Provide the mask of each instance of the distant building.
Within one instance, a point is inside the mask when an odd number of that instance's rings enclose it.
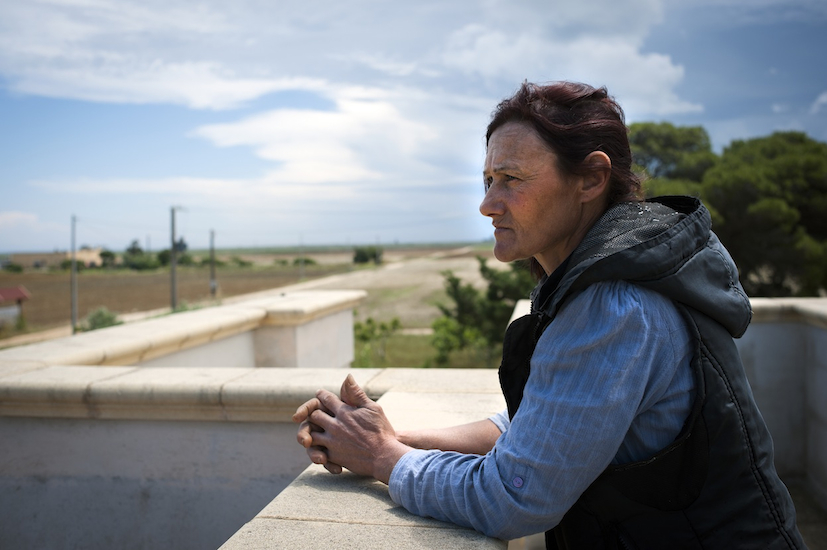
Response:
[[[71,252],[61,252],[58,251],[50,253],[14,253],[9,255],[9,262],[20,265],[25,268],[39,268],[58,267],[67,259],[71,260],[72,255]],[[76,261],[86,267],[90,267],[101,266],[102,262],[100,255],[102,248],[82,248],[76,251]]]
[[[32,297],[23,285],[16,287],[4,288],[0,288],[0,328],[6,324],[15,324],[22,314],[22,302]]]

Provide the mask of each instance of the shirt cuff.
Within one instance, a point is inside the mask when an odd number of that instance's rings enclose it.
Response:
[[[407,508],[405,504],[412,501],[414,497],[414,488],[412,482],[415,477],[407,474],[420,470],[425,462],[427,462],[428,457],[442,451],[436,450],[429,450],[413,449],[402,456],[397,462],[393,469],[388,483],[389,493],[391,498],[395,503]]]
[[[506,409],[490,417],[489,416],[489,420],[495,424],[502,434],[509,429],[510,425],[510,421]]]

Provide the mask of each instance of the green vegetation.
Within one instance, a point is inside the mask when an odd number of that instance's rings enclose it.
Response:
[[[61,270],[71,270],[72,264],[72,260],[70,259],[61,260],[60,267]],[[79,272],[87,268],[82,262],[76,261],[76,270]]]
[[[157,257],[150,254],[145,253],[137,240],[133,240],[123,255],[122,263],[124,267],[137,271],[150,270],[159,268],[161,264]]]
[[[243,268],[250,267],[254,264],[251,261],[245,260],[238,256],[234,256],[230,258],[230,263],[237,267]]]
[[[123,323],[117,319],[117,313],[109,311],[106,307],[100,307],[91,312],[81,324],[76,329],[82,332],[86,332],[121,324]]]
[[[740,270],[740,280],[750,296],[816,296],[827,290],[827,144],[816,141],[799,132],[778,132],[766,137],[733,141],[719,157],[711,151],[708,135],[701,127],[676,127],[667,123],[642,123],[630,125],[630,139],[636,164],[649,178],[645,184],[646,195],[687,194],[700,197],[711,212],[714,230],[733,257]]]
[[[377,323],[370,317],[364,322],[354,322],[354,332],[355,340],[359,343],[357,353],[353,363],[353,367],[376,367],[385,365],[387,343],[389,338],[401,328],[401,324],[398,318],[394,318],[388,323],[383,322]]]
[[[103,249],[100,253],[101,263],[101,267],[106,268],[110,268],[115,267],[116,261],[116,257],[115,253],[107,249]]]
[[[382,263],[382,258],[383,252],[382,248],[374,246],[366,246],[364,247],[358,247],[354,248],[353,262],[357,264],[362,264],[372,262],[377,265]]]
[[[302,256],[294,258],[293,263],[294,266],[298,266],[302,265],[307,266],[313,265],[317,265],[317,262],[313,259],[308,257]]]
[[[524,262],[510,263],[510,270],[496,270],[489,267],[485,259],[478,257],[480,273],[488,284],[486,291],[481,291],[466,283],[449,271],[444,272],[446,291],[453,304],[438,306],[443,315],[433,323],[434,334],[431,341],[436,351],[435,362],[439,365],[446,365],[452,352],[469,349],[476,350],[482,366],[494,367],[498,358],[507,326],[517,301],[527,297],[535,283]]]
[[[405,334],[396,332],[388,337],[385,346],[385,357],[381,366],[385,368],[426,368],[434,366],[434,349],[431,343],[431,336]],[[478,350],[468,348],[451,353],[449,364],[440,366],[447,366],[453,368],[479,368],[481,364]],[[355,352],[357,359],[363,355],[365,345],[357,340]],[[359,366],[358,361],[354,361],[354,367]]]

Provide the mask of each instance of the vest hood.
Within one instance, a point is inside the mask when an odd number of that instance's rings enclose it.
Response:
[[[743,335],[752,317],[750,303],[738,279],[738,272],[733,260],[711,229],[711,217],[699,200],[691,197],[661,197],[643,202],[627,202],[614,205],[598,220],[572,254],[566,271],[556,290],[541,304],[536,303],[544,279],[532,294],[532,308],[554,314],[568,296],[596,282],[608,280],[622,280],[656,291],[677,302],[707,315],[725,327],[734,338]]]

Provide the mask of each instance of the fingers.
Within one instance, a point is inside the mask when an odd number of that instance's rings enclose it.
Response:
[[[353,407],[363,407],[373,402],[372,401],[357,383],[351,374],[348,374],[341,387],[341,400],[345,403]]]
[[[318,398],[314,397],[298,407],[298,408],[292,417],[293,423],[300,423],[306,420],[314,410],[321,409],[322,405]]]
[[[319,432],[322,428],[314,424],[308,420],[301,423],[297,432],[297,440],[299,444],[308,449],[313,443],[312,436],[313,438],[313,432]]]
[[[325,447],[318,445],[307,447],[307,454],[313,464],[323,465],[326,470],[332,474],[338,474],[342,473],[343,468],[338,464],[331,462],[330,461]]]
[[[329,391],[324,389],[321,389],[316,392],[316,401],[318,401],[319,405],[315,410],[320,410],[333,417],[337,416],[342,407],[346,405],[339,397]],[[309,411],[311,415],[315,411]]]

